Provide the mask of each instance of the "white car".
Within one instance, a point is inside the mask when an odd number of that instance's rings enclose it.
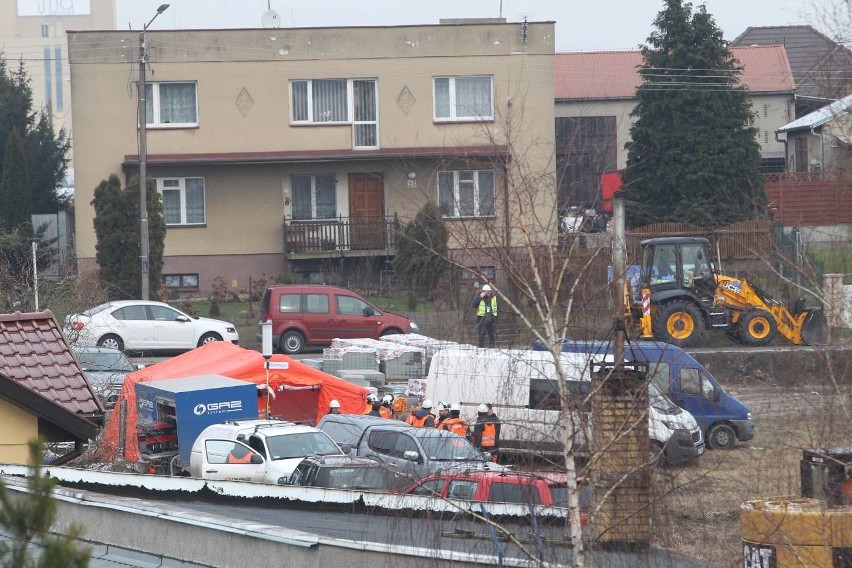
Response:
[[[260,482],[274,484],[287,484],[291,474],[306,456],[345,455],[334,441],[325,432],[313,427],[284,421],[259,419],[234,421],[208,426],[198,437],[191,448],[190,473],[192,477],[216,480],[236,480]]]
[[[190,316],[164,303],[149,301],[128,300],[105,303],[80,313],[66,316],[63,331],[70,344],[76,347],[89,347],[94,346],[133,351],[152,350],[189,350],[213,341],[228,341],[238,345],[239,337],[234,324],[220,320]]]

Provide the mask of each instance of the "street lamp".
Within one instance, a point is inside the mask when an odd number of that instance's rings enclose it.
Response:
[[[139,82],[137,92],[137,98],[139,129],[139,164],[140,220],[140,260],[141,300],[149,300],[149,242],[147,208],[147,115],[146,82],[147,47],[144,33],[157,17],[169,8],[170,4],[162,4],[157,8],[157,12],[143,28],[139,37]]]

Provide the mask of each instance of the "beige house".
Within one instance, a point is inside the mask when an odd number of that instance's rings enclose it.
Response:
[[[70,29],[112,29],[115,25],[115,0],[0,0],[0,48],[11,66],[16,66],[21,59],[31,80],[34,107],[51,113],[56,132],[63,127],[69,136],[73,139],[71,112],[70,73],[66,32]]]
[[[234,289],[247,289],[248,278],[292,272],[309,281],[330,281],[329,270],[343,283],[360,258],[376,259],[380,269],[392,256],[402,226],[427,202],[439,203],[454,235],[453,245],[461,250],[485,244],[511,246],[518,233],[515,225],[523,197],[516,190],[511,168],[553,181],[553,83],[554,23],[486,23],[389,27],[150,31],[147,35],[152,73],[148,75],[147,168],[163,198],[166,224],[164,285],[184,293],[206,293],[214,277],[221,276]],[[136,90],[137,31],[70,32],[69,37],[77,173],[76,206],[77,244],[80,273],[96,268],[92,197],[98,183],[114,173],[127,180],[138,173]],[[555,194],[548,189],[535,199],[527,214],[553,215]],[[499,243],[482,237],[484,228],[499,236]]]
[[[556,53],[555,86],[557,167],[560,189],[560,202],[564,205],[581,205],[598,201],[600,173],[625,168],[627,159],[626,145],[634,119],[629,116],[637,104],[635,93],[642,80],[637,70],[643,63],[641,52],[629,51]],[[744,68],[739,80],[749,90],[765,171],[784,171],[785,144],[775,138],[774,131],[794,118],[794,81],[784,47],[780,45],[731,47],[731,52]]]

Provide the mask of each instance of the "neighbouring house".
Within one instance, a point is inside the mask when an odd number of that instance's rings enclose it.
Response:
[[[97,396],[88,382],[50,311],[35,313],[0,314],[0,463],[25,463],[29,460],[28,443],[37,438],[50,442],[71,442],[75,448],[53,461],[57,465],[65,462],[80,454],[85,443],[96,437],[99,428],[94,422],[102,419],[104,410]]]
[[[151,71],[147,86],[147,171],[162,196],[167,227],[163,279],[166,290],[205,295],[218,275],[235,291],[248,289],[248,278],[288,273],[305,282],[344,282],[358,267],[384,268],[393,257],[401,229],[428,201],[441,205],[452,235],[451,246],[456,252],[471,249],[465,236],[478,235],[484,225],[499,234],[490,246],[513,247],[519,213],[554,218],[550,231],[556,228],[553,153],[553,86],[554,22],[472,22],[431,25],[372,27],[147,31],[146,38]],[[96,268],[92,199],[95,186],[113,173],[128,181],[138,173],[136,73],[140,33],[131,31],[69,32],[76,161],[76,242],[80,275]],[[531,210],[516,203],[510,169],[534,173],[540,191]]]
[[[625,168],[627,159],[626,145],[634,119],[629,116],[637,103],[636,88],[642,83],[638,70],[644,62],[640,50],[625,51],[579,52],[557,53],[554,76],[557,165],[560,207],[598,203],[601,173]],[[739,80],[749,91],[761,150],[763,170],[768,172],[784,170],[785,146],[774,134],[778,127],[794,118],[793,97],[795,86],[783,45],[764,46],[732,47],[731,52],[744,68]]]
[[[785,136],[788,150],[787,163],[789,172],[843,172],[850,175],[852,167],[852,114],[852,95],[849,95],[817,110],[781,126],[776,132]]]
[[[852,51],[808,25],[783,26],[749,27],[731,42],[731,46],[774,45],[784,45],[796,85],[796,118],[818,109],[828,103],[852,93]]]

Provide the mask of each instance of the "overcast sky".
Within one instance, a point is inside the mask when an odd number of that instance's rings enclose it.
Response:
[[[437,23],[439,18],[482,17],[496,17],[500,14],[501,0],[171,0],[169,9],[152,24],[151,29],[259,27],[268,3],[280,15],[281,27],[301,27],[426,24]],[[516,21],[525,15],[532,21],[556,21],[556,51],[634,49],[645,40],[651,31],[652,21],[663,5],[662,0],[502,0],[502,15],[510,21]],[[812,15],[814,5],[822,0],[705,0],[708,11],[713,14],[726,39],[732,40],[749,26],[783,25],[807,23],[820,27]],[[163,0],[117,0],[117,27],[138,29],[152,17]]]

